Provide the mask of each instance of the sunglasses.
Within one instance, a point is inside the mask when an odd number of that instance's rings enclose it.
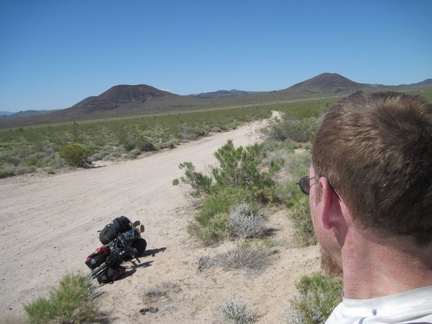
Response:
[[[304,194],[309,195],[311,186],[310,185],[310,181],[311,179],[320,180],[314,177],[312,178],[308,177],[310,176],[305,176],[301,178],[297,183],[298,184],[300,189]],[[340,201],[341,199],[339,195],[335,190],[329,181],[330,188],[331,188],[338,198]]]
[[[310,193],[310,179],[312,179],[308,176],[305,176],[301,178],[297,183],[298,184],[300,189],[304,194],[309,195]],[[315,179],[314,177],[313,179]]]

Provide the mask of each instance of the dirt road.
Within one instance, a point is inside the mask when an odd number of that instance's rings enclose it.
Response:
[[[284,209],[270,216],[270,226],[275,229],[275,238],[277,251],[269,268],[259,276],[253,276],[242,271],[226,271],[216,268],[198,271],[197,262],[200,257],[213,255],[228,248],[229,244],[213,248],[205,248],[188,237],[185,228],[194,213],[192,201],[186,197],[184,188],[172,185],[172,180],[182,175],[183,171],[178,168],[180,162],[190,161],[202,172],[206,165],[217,163],[213,153],[230,139],[238,146],[252,144],[257,138],[255,131],[261,125],[258,121],[233,131],[205,137],[193,142],[182,144],[178,148],[137,159],[94,168],[52,175],[23,176],[0,180],[0,240],[1,279],[0,314],[23,312],[23,305],[38,297],[46,295],[50,286],[55,286],[65,274],[80,271],[88,274],[88,269],[84,263],[85,257],[100,245],[96,232],[117,216],[124,215],[134,220],[139,220],[146,225],[145,237],[148,242],[148,251],[153,253],[141,259],[141,265],[135,269],[129,267],[125,278],[112,284],[99,288],[103,302],[102,308],[114,323],[177,323],[180,318],[183,323],[221,322],[221,312],[219,307],[225,300],[233,298],[245,301],[259,314],[261,323],[279,323],[283,318],[287,301],[295,295],[294,283],[302,275],[318,269],[318,247],[294,248],[290,235],[290,225]],[[143,294],[150,289],[168,283],[176,287],[166,298],[155,305],[144,305]],[[138,311],[145,306],[158,307],[158,312],[142,315]]]

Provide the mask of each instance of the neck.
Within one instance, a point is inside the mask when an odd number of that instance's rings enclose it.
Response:
[[[378,238],[374,235],[361,230],[348,232],[342,251],[342,263],[344,271],[344,294],[345,298],[362,299],[380,297],[399,293],[405,291],[426,286],[432,286],[432,244],[421,248],[415,245],[411,239],[384,239]]]

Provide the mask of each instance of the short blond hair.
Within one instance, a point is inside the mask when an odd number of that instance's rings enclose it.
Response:
[[[353,215],[357,219],[367,228],[373,229],[384,235],[397,236],[412,236],[419,245],[430,244],[432,239],[432,106],[419,97],[393,92],[369,93],[358,92],[336,103],[325,116],[315,138],[312,155],[312,162],[317,175],[327,177]]]

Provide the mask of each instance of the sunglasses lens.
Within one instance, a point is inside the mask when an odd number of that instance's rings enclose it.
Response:
[[[308,195],[309,195],[310,189],[310,180],[308,176],[305,176],[299,180],[298,184],[302,192]]]

